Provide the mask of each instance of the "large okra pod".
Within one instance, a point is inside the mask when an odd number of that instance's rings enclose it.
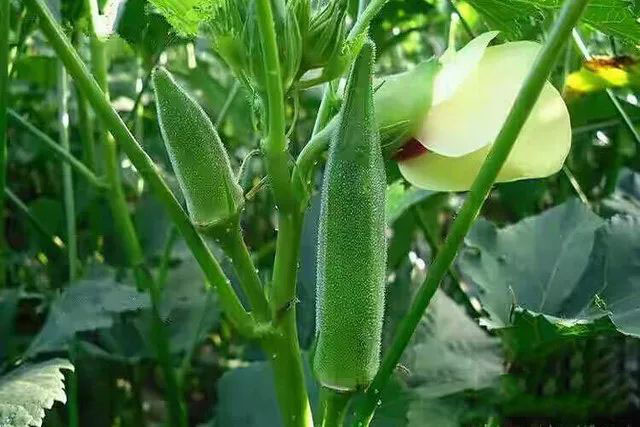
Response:
[[[346,90],[346,96],[339,118],[338,130],[332,140],[324,179],[319,230],[317,285],[317,345],[314,361],[314,372],[322,385],[329,388],[347,391],[365,387],[371,381],[379,366],[384,306],[386,257],[384,212],[386,179],[373,103],[372,73],[374,46],[369,41],[363,48],[353,67]]]
[[[200,230],[206,232],[220,226],[226,226],[227,222],[235,219],[243,206],[243,195],[241,187],[236,183],[226,151],[211,121],[203,110],[175,81],[168,71],[159,67],[153,74],[153,81],[156,97],[158,118],[162,134],[168,154],[180,187],[184,195],[191,220]]]

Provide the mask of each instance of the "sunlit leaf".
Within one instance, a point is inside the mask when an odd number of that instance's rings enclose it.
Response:
[[[503,31],[511,38],[521,38],[526,28],[531,26],[532,22],[540,22],[550,14],[558,11],[562,4],[563,0],[467,0],[487,21],[490,26]],[[640,25],[638,25],[637,18],[640,13],[640,6],[637,2],[630,0],[591,0],[581,20],[603,33],[620,38],[634,44],[640,44]]]
[[[0,378],[0,426],[7,427],[41,427],[45,414],[45,409],[51,409],[55,401],[66,403],[66,395],[64,389],[64,376],[60,370],[74,370],[73,364],[63,359],[54,359],[49,361],[32,365],[25,365]]]
[[[190,36],[197,34],[200,24],[212,18],[214,10],[221,2],[220,0],[150,0],[151,3],[162,13],[177,32],[183,35]]]
[[[567,78],[565,84],[565,90],[578,94],[596,91],[608,88],[617,88],[635,86],[640,85],[640,67],[635,60],[628,57],[599,57],[585,62],[582,68],[578,71],[571,73]]]

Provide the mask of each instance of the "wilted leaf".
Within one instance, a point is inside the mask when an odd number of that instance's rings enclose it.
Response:
[[[60,371],[64,369],[74,371],[74,366],[65,359],[55,359],[34,365],[25,365],[0,378],[0,426],[7,427],[40,427],[45,416],[45,409],[50,409],[56,401],[66,403],[66,395],[64,391],[64,376]]]

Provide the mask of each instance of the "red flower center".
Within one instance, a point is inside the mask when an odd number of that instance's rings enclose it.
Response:
[[[420,156],[430,151],[422,145],[419,141],[414,138],[412,138],[393,155],[393,159],[398,162],[408,160]]]

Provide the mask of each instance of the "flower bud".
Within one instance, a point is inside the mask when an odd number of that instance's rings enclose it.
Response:
[[[236,219],[243,205],[243,195],[242,190],[235,180],[226,151],[213,125],[204,111],[174,80],[168,71],[159,67],[153,74],[153,83],[156,96],[157,112],[161,131],[170,160],[180,187],[183,193],[191,220],[201,231],[209,231]]]
[[[255,91],[264,91],[266,78],[264,64],[263,50],[258,23],[257,11],[254,2],[247,0],[221,0],[217,18],[209,24],[213,34],[214,46],[216,50],[229,66],[236,76]],[[308,28],[308,18],[309,0],[271,0],[274,23],[279,50],[279,56],[283,87],[285,91],[289,89],[298,75],[302,58],[302,42]]]
[[[332,0],[325,5],[320,11],[311,18],[308,34],[304,41],[304,46],[302,64],[303,69],[307,70],[324,67],[334,58],[339,55],[345,39],[346,34],[345,19],[347,2],[344,0]]]

